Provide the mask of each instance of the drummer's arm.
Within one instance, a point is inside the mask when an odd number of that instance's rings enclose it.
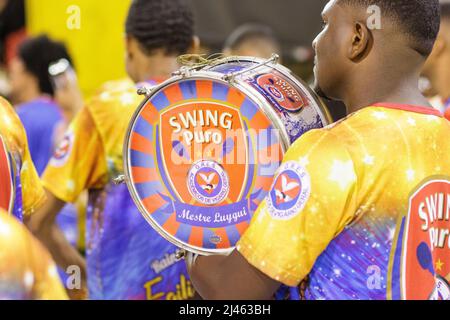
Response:
[[[56,263],[66,270],[70,266],[80,267],[82,284],[86,285],[86,264],[84,258],[72,247],[56,224],[56,217],[66,203],[73,203],[84,190],[101,188],[107,180],[107,168],[106,157],[99,133],[88,108],[83,108],[74,119],[62,143],[68,143],[69,147],[62,150],[59,159],[51,159],[41,179],[44,187],[47,191],[47,200],[43,207],[32,216],[29,222],[29,226],[32,231],[48,248]],[[77,290],[72,290],[68,294],[77,293],[83,294]]]
[[[77,250],[68,241],[56,223],[56,217],[61,210],[66,204],[65,202],[59,199],[46,189],[47,199],[43,206],[30,217],[26,222],[27,226],[32,232],[47,248],[58,265],[65,270],[71,266],[78,266],[80,269],[80,273],[82,286],[85,287],[86,281],[86,265],[85,260]],[[82,288],[80,292],[68,292],[73,297],[79,295],[84,296],[83,288]]]
[[[191,279],[197,291],[204,299],[211,300],[271,300],[281,284],[266,275],[254,267],[236,250],[230,256],[221,256],[197,257],[194,262],[187,259],[188,269]]]

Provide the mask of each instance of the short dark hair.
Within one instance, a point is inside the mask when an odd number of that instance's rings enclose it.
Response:
[[[136,39],[140,44],[146,53],[150,54],[154,49],[165,49],[167,54],[179,54],[186,53],[191,45],[194,34],[194,19],[192,11],[187,0],[133,0],[128,15],[126,22],[126,33]]]
[[[225,43],[225,48],[234,50],[240,47],[244,42],[249,41],[256,39],[262,39],[272,43],[279,47],[280,45],[278,41],[273,30],[269,26],[260,24],[253,23],[249,23],[240,26],[234,30],[228,38]]]
[[[25,40],[19,47],[18,52],[18,56],[23,62],[27,71],[34,75],[38,79],[40,92],[54,96],[54,91],[48,69],[51,64],[65,58],[72,64],[71,58],[66,47],[63,43],[51,40],[50,38],[44,35],[43,35]]]
[[[444,1],[446,2],[441,2],[440,6],[441,14],[441,20],[450,20],[450,1]]]
[[[432,50],[439,31],[440,23],[440,9],[439,0],[339,0],[340,3],[368,7],[372,5],[376,5],[380,7],[382,12],[395,20],[403,31],[411,40],[411,47],[424,56],[428,56]]]

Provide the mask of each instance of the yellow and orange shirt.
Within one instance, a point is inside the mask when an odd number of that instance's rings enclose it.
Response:
[[[430,108],[383,103],[368,107],[329,127],[309,132],[302,137],[290,148],[276,177],[271,191],[256,213],[248,230],[238,244],[238,249],[249,262],[269,276],[289,286],[299,286],[302,299],[450,299],[450,219],[450,123],[436,111]]]

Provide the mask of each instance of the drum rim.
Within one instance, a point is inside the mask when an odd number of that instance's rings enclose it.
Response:
[[[318,95],[308,84],[289,69],[281,64],[277,63],[269,63],[268,65],[280,72],[280,73],[294,81],[299,87],[304,88],[307,93],[309,98],[313,101],[319,106],[321,119],[325,127],[326,126],[332,123],[333,119],[327,107],[323,101]],[[248,56],[234,56],[230,57],[224,58],[217,63],[202,69],[208,71],[212,68],[219,66],[223,64],[235,62],[246,62],[263,63],[266,61],[265,59]],[[244,82],[238,79],[237,82]],[[209,72],[217,73],[213,71]],[[246,86],[249,85],[245,83]]]
[[[280,130],[280,138],[283,154],[286,153],[291,144],[286,130],[281,120],[274,109],[261,93],[247,83],[239,79],[233,82],[227,81],[223,79],[224,74],[209,70],[213,67],[232,62],[251,62],[260,63],[265,61],[262,59],[251,57],[230,57],[223,60],[219,63],[191,73],[188,77],[182,76],[174,76],[156,86],[152,87],[152,93],[146,96],[136,109],[128,125],[123,152],[123,158],[125,181],[130,194],[140,213],[156,232],[166,240],[177,247],[194,253],[207,256],[212,255],[227,255],[234,251],[237,245],[224,249],[205,249],[189,245],[170,234],[160,225],[155,221],[147,211],[140,200],[132,179],[130,159],[130,150],[131,136],[137,120],[142,110],[152,97],[159,93],[165,88],[173,84],[178,83],[184,80],[210,80],[220,82],[238,90],[252,100],[269,120],[273,123],[275,128]],[[319,108],[319,114],[324,125],[325,126],[331,123],[331,118],[326,107],[320,98],[304,81],[299,78],[288,69],[278,64],[269,65],[295,82],[307,92],[308,96]]]

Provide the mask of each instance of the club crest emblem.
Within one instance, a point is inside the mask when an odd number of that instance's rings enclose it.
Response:
[[[160,152],[158,166],[164,169],[168,188],[178,201],[195,205],[192,200],[202,206],[217,205],[225,201],[236,202],[241,200],[247,184],[250,167],[247,161],[249,147],[242,119],[237,109],[220,103],[201,100],[173,106],[161,113],[160,118],[158,139]],[[228,175],[232,171],[234,176]],[[229,132],[236,133],[230,136]],[[242,160],[237,158],[242,156]]]
[[[227,197],[229,190],[229,180],[226,172],[216,161],[201,161],[194,164],[188,175],[188,188],[192,196],[201,203],[208,205],[212,205],[220,203]]]
[[[294,161],[286,163],[281,167],[270,192],[268,196],[268,206],[269,212],[273,218],[281,220],[287,220],[293,218],[299,214],[306,204],[310,194],[310,178],[308,173],[301,165]]]

